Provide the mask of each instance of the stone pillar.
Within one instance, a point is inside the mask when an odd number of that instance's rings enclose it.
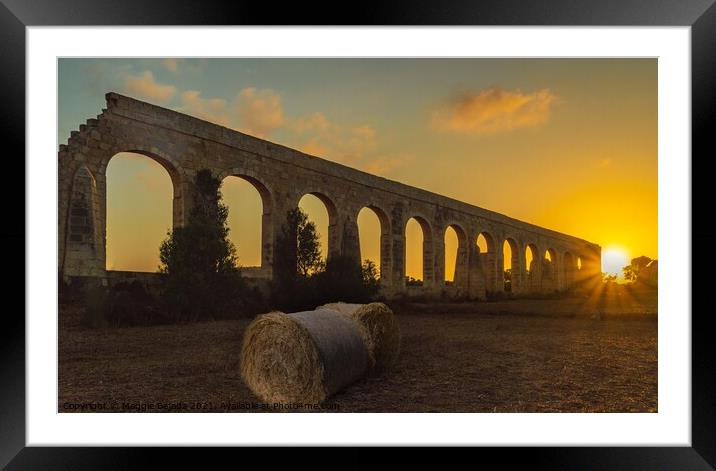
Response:
[[[479,248],[474,242],[475,238],[468,238],[468,243],[466,244],[467,260],[467,296],[471,299],[485,299],[486,295],[486,279],[484,269],[484,260],[479,252]]]
[[[273,196],[272,206],[270,214],[265,214],[262,218],[262,223],[265,228],[267,225],[272,229],[268,235],[266,231],[262,231],[262,242],[264,245],[262,248],[262,270],[266,268],[266,274],[272,278],[278,274],[274,268],[276,244],[283,231],[283,229],[287,221],[287,213],[291,210],[296,208],[297,204],[293,195],[287,192],[283,192],[277,191]],[[263,267],[266,262],[267,267]]]
[[[503,290],[503,286],[498,286],[498,280],[502,280],[498,275],[498,265],[497,267],[498,258],[496,249],[493,247],[491,252],[488,247],[488,252],[484,253],[480,253],[480,260],[482,264],[483,275],[485,282],[485,288],[486,292],[499,292]]]
[[[61,145],[58,154],[58,269],[60,274],[64,276],[67,240],[67,227],[69,220],[69,210],[73,180],[73,174],[70,161],[71,157],[67,151],[67,146]]]
[[[394,278],[395,276],[395,272],[393,266],[393,236],[389,223],[386,228],[381,220],[380,253],[380,282],[382,289],[388,291],[392,290],[394,285],[399,285]]]
[[[497,292],[504,292],[504,272],[505,268],[504,259],[504,251],[503,246],[504,242],[499,244],[499,250],[495,250],[495,273],[496,279],[495,284]]]
[[[431,228],[421,223],[423,231],[423,292],[432,293],[437,289],[439,290],[444,284],[444,240],[434,242],[434,238],[431,232]],[[442,260],[442,266],[439,265],[438,260]]]
[[[405,226],[406,222],[403,218],[403,206],[397,203],[392,209],[390,215],[390,232],[386,235],[387,241],[390,245],[391,262],[390,267],[392,275],[392,292],[401,293],[406,291],[405,272],[406,243],[405,232]],[[381,235],[381,244],[385,243]]]
[[[511,247],[512,253],[512,293],[516,294],[520,294],[524,293],[524,283],[525,275],[524,271],[525,263],[525,255],[524,251],[519,243],[515,241],[514,247]]]
[[[540,258],[540,249],[533,245],[532,250],[532,258],[529,269],[529,276],[526,280],[525,287],[526,292],[533,293],[541,293],[542,268],[541,270],[542,264]],[[526,255],[526,247],[525,249],[525,257]]]
[[[464,234],[458,234],[458,244],[457,255],[454,274],[454,283],[457,293],[455,294],[459,297],[469,297],[470,293],[469,292],[470,288],[469,284],[470,278],[469,273],[470,267],[469,248]],[[469,244],[473,246],[475,244]]]
[[[327,241],[328,245],[327,250],[327,258],[329,259],[334,256],[339,256],[342,250],[343,224],[336,220],[336,217],[332,217],[329,210],[329,217],[328,236]]]
[[[564,270],[563,259],[561,254],[555,251],[554,269],[555,283],[555,289],[562,292],[565,288],[565,275]]]
[[[541,284],[542,292],[548,294],[553,292],[556,288],[556,269],[555,262],[556,256],[552,253],[550,253],[551,261],[548,261],[546,257],[547,251],[545,250],[542,254],[540,261],[541,261],[542,277],[541,275],[542,285]]]
[[[104,220],[101,216],[97,181],[86,164],[81,164],[74,175],[65,214],[67,218],[64,224],[65,236],[64,234],[65,245],[63,252],[64,258],[60,260],[63,276],[83,276],[104,277],[105,273],[103,239],[101,235],[103,231],[102,225]]]
[[[340,254],[353,260],[359,265],[362,263],[360,251],[359,235],[357,221],[349,215],[345,214],[339,218],[342,222],[342,232]]]
[[[581,278],[588,282],[593,282],[601,280],[601,247],[591,244],[586,247],[584,252],[582,255],[582,261]]]

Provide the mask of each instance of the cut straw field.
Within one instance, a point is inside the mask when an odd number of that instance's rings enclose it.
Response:
[[[227,321],[167,326],[103,329],[89,329],[79,326],[77,309],[62,307],[59,337],[59,411],[232,411],[313,410],[351,412],[657,412],[657,332],[656,297],[631,297],[601,303],[598,309],[588,299],[520,300],[482,303],[393,305],[402,333],[401,353],[393,370],[381,376],[362,379],[330,398],[321,409],[262,406],[241,380],[239,360],[243,334],[250,320]]]

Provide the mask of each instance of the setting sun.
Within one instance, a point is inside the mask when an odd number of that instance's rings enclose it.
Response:
[[[623,275],[622,270],[623,267],[629,264],[629,255],[626,250],[620,247],[612,246],[606,246],[602,252],[602,271],[609,274],[615,274],[620,277]]]

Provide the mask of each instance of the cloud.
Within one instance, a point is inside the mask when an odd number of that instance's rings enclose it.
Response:
[[[463,134],[486,135],[509,131],[520,128],[526,128],[535,127],[546,123],[550,115],[550,110],[556,99],[549,89],[544,89],[528,94],[522,93],[519,89],[513,90],[506,90],[499,87],[493,87],[477,92],[467,92],[448,100],[432,113],[432,128],[438,131]]]
[[[413,154],[401,153],[403,154],[386,155],[378,156],[367,161],[362,167],[363,170],[367,172],[383,176],[388,176],[392,174],[397,170],[402,168],[411,163],[414,162],[415,158]]]
[[[124,78],[124,88],[130,94],[138,98],[151,100],[162,103],[166,103],[173,97],[176,92],[176,87],[172,85],[161,84],[155,81],[152,71],[145,70],[141,75],[129,75]]]
[[[377,148],[377,133],[375,128],[368,124],[345,124],[332,122],[324,113],[316,112],[296,117],[287,116],[283,108],[280,94],[273,90],[247,87],[235,95],[232,102],[222,98],[204,98],[199,90],[186,90],[180,94],[180,104],[175,108],[181,112],[261,138],[268,138],[279,131],[286,144],[309,154],[339,162],[374,173],[386,174],[403,165],[408,160],[403,156],[394,155],[385,157],[377,156],[375,152]]]
[[[238,95],[234,108],[238,125],[240,131],[259,137],[266,138],[274,131],[279,128],[284,124],[284,113],[280,95],[271,89],[258,89],[254,87],[249,87],[241,90]]]
[[[249,87],[241,90],[234,98],[232,102],[222,98],[203,98],[199,90],[187,90],[181,93],[181,102],[177,110],[199,118],[261,138],[269,138],[273,132],[282,127],[285,123],[284,112],[280,95],[271,89],[258,89],[254,87]]]
[[[297,147],[302,152],[348,165],[367,172],[384,176],[388,176],[414,161],[414,156],[406,153],[385,155],[376,153],[379,149],[376,129],[372,126],[366,124],[356,125],[347,125],[330,121],[323,113],[317,112],[308,115],[290,120],[288,127],[292,134],[290,138],[292,142],[298,142]]]
[[[205,99],[201,97],[201,92],[194,90],[186,90],[181,95],[181,105],[177,110],[214,123],[229,127],[232,125],[227,101],[220,98],[213,98]]]
[[[174,58],[167,58],[161,61],[163,66],[167,69],[172,72],[177,72],[179,67],[180,59]]]
[[[374,128],[366,124],[356,125],[344,125],[331,122],[323,113],[316,112],[309,115],[293,119],[288,126],[292,134],[291,140],[298,143],[298,148],[303,152],[343,163],[354,164],[361,161],[364,157],[376,147],[376,132]]]

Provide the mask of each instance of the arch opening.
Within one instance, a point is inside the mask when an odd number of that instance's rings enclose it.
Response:
[[[324,195],[317,193],[307,193],[300,198],[298,206],[307,216],[308,220],[314,224],[318,237],[319,247],[321,255],[321,260],[325,263],[332,248],[330,237],[331,227],[335,222],[335,208],[332,202]]]
[[[423,286],[429,277],[427,276],[429,267],[428,253],[427,246],[431,243],[430,234],[430,228],[426,220],[420,217],[411,217],[407,222],[405,228],[405,265],[404,269],[405,277],[405,282],[407,286]]]
[[[229,229],[229,240],[236,245],[238,262],[241,267],[243,275],[251,277],[254,275],[261,276],[269,265],[268,254],[264,254],[266,244],[270,239],[270,226],[271,200],[269,191],[260,181],[246,175],[236,174],[225,177],[222,181],[222,191],[224,203],[229,208],[227,222]]]
[[[360,259],[362,264],[369,260],[374,264],[380,276],[382,266],[385,255],[382,241],[385,235],[389,233],[387,227],[387,215],[380,209],[372,205],[361,208],[358,214],[357,221],[359,240]]]
[[[476,242],[480,254],[486,254],[494,251],[493,243],[492,238],[488,232],[482,232],[478,234]]]
[[[519,253],[517,244],[513,238],[507,238],[503,243],[503,290],[506,292],[515,292],[517,287],[519,268]]]
[[[545,291],[553,291],[556,287],[556,267],[557,259],[555,249],[549,248],[545,251],[542,263],[542,284]]]
[[[528,243],[525,249],[525,263],[526,285],[530,291],[534,291],[538,289],[540,280],[538,250],[535,244],[531,243]]]
[[[497,280],[503,278],[498,276],[496,262],[496,253],[494,239],[490,233],[483,231],[478,234],[476,241],[479,262],[478,264],[484,278],[486,292],[493,292],[496,290]],[[503,286],[500,286],[499,290],[503,290]]]
[[[457,233],[454,227],[448,226],[445,231],[444,236],[444,253],[445,257],[444,264],[444,281],[446,285],[453,285],[455,281],[455,274],[458,263],[458,248],[459,242]]]
[[[156,157],[145,153],[129,152],[122,152],[114,155],[108,162],[105,170],[106,186],[106,224],[105,228],[106,246],[105,266],[107,270],[146,272],[157,272],[159,265],[159,247],[175,223],[177,216],[176,198],[181,197],[177,193],[178,184],[176,174],[167,164]]]

